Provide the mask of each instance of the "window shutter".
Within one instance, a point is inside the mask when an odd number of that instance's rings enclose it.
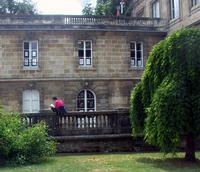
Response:
[[[36,90],[25,90],[23,93],[23,113],[35,113],[39,112],[40,108],[39,101],[39,92]]]

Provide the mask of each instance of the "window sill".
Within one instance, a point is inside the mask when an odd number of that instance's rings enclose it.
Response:
[[[129,69],[129,71],[138,70],[136,71],[144,70],[144,67],[132,67],[132,65]]]
[[[76,69],[79,71],[83,70],[86,71],[96,71],[96,68],[95,68],[91,66],[80,66]]]
[[[169,21],[170,26],[176,25],[175,24],[180,22],[181,20],[181,18],[179,16],[178,18],[170,19],[170,23]]]
[[[191,14],[190,12],[191,15],[199,11],[200,9],[200,4],[198,4],[192,7],[191,8]]]
[[[22,67],[21,71],[38,71],[42,70],[38,67],[32,68],[34,67],[30,68],[32,67]]]

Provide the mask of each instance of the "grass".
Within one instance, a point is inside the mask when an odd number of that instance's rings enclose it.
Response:
[[[59,155],[52,157],[46,161],[39,164],[36,164],[18,167],[0,167],[0,172],[200,172],[200,163],[199,159],[196,163],[191,163],[183,161],[184,153],[178,153],[176,157],[172,157],[168,155],[168,156],[164,157],[162,153],[116,153],[112,154],[111,153],[107,154],[71,154]],[[200,160],[200,151],[196,155]]]

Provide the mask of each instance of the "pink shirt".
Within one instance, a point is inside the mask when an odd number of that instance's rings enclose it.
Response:
[[[62,100],[61,99],[57,99],[56,101],[55,99],[54,106],[55,104],[55,108],[57,108],[63,106],[64,106],[64,104]]]

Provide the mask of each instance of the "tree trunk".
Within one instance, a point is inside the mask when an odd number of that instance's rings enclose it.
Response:
[[[195,142],[194,135],[191,133],[189,133],[186,137],[186,147],[185,160],[188,161],[193,161],[191,162],[196,161],[195,152]]]

